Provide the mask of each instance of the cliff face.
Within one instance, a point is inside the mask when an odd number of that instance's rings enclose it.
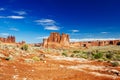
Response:
[[[5,38],[0,37],[0,41],[4,43],[15,43],[15,37],[13,36],[7,36],[9,37]]]
[[[54,32],[52,33],[51,33],[49,37],[47,38],[49,39],[43,39],[43,46],[46,48],[58,48],[69,47],[69,35],[65,34],[60,35],[59,33]]]

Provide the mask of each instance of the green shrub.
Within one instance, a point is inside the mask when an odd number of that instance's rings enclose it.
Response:
[[[112,59],[113,55],[112,53],[107,53],[106,56],[107,57],[105,58]]]
[[[29,45],[25,44],[20,48],[23,50],[27,51],[28,50],[28,46]]]
[[[120,61],[120,55],[116,55],[116,60]]]
[[[40,61],[40,58],[36,56],[35,55],[32,59],[35,61]]]
[[[94,53],[94,58],[97,59],[104,57],[103,56],[103,54],[101,53],[96,53],[95,55]]]
[[[62,57],[63,56],[67,57],[68,55],[66,53],[62,53]]]
[[[73,51],[73,53],[80,53],[80,51]]]
[[[113,62],[111,63],[113,67],[115,67],[119,66],[119,63],[117,62]]]

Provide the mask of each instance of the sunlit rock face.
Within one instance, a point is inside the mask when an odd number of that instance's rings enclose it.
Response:
[[[69,35],[67,34],[63,34],[62,33],[60,42],[61,46],[63,46],[68,47],[70,44],[69,39]]]
[[[56,32],[52,32],[48,38],[47,39],[43,39],[43,47],[48,48],[60,48],[69,47],[69,35],[65,34],[60,35],[60,34]]]
[[[48,38],[48,42],[53,42],[60,43],[61,37],[59,33],[53,32],[53,34],[52,32]]]

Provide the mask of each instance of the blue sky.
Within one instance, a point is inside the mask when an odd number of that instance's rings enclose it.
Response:
[[[98,39],[120,39],[120,1],[118,0],[0,0],[0,35],[1,37],[5,37],[9,35],[13,35],[17,37],[16,38],[17,42],[24,40],[28,43],[35,43],[42,42],[42,39],[48,37],[52,31],[53,32],[66,33],[70,35],[71,41],[89,40]]]

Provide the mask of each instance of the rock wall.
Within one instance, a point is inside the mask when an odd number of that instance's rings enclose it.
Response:
[[[77,47],[86,47],[87,48],[93,46],[102,46],[113,45],[117,45],[119,41],[120,44],[120,40],[105,40],[101,41],[97,40],[98,41],[93,41],[79,42],[70,42],[69,39],[69,35],[68,34],[64,34],[60,35],[60,34],[56,32],[52,32],[48,38],[47,39],[43,39],[43,47],[46,48],[62,48]]]
[[[4,43],[15,43],[15,37],[13,36],[9,36],[6,38],[0,37],[0,41]]]
[[[85,47],[98,46],[104,46],[113,45],[117,45],[120,41],[120,40],[107,40],[103,41],[93,41],[79,42],[74,42],[70,43],[70,46],[73,47]]]

